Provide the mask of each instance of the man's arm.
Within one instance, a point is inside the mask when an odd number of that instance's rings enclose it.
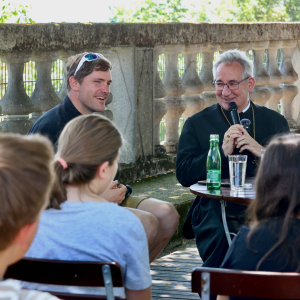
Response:
[[[124,200],[127,189],[127,187],[121,184],[118,187],[118,181],[116,180],[112,182],[110,186],[101,196],[106,200],[109,202],[113,202],[118,204],[120,205],[123,201]]]

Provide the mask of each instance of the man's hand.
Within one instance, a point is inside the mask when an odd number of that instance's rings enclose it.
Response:
[[[115,181],[113,181],[109,188],[104,192],[101,196],[109,202],[113,202],[118,204],[120,205],[123,201],[125,197],[125,194],[127,190],[127,187],[121,184],[118,185],[120,186],[117,186],[118,182],[116,179]]]
[[[241,125],[232,125],[225,133],[224,135],[222,147],[225,157],[232,154],[233,151],[236,146],[236,139],[241,137],[243,132],[243,126]]]
[[[261,157],[261,149],[264,149],[264,147],[254,140],[244,128],[242,128],[243,135],[242,136],[237,138],[235,142],[236,146],[236,148],[240,148],[240,153],[244,151],[245,150],[249,150],[253,155],[257,157]]]

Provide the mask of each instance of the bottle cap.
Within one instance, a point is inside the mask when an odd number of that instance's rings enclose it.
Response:
[[[210,141],[219,141],[219,135],[217,134],[211,134],[210,137]]]

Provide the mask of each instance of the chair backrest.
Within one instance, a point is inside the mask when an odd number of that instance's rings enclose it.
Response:
[[[113,287],[124,287],[122,272],[119,264],[115,262],[102,262],[68,261],[52,260],[28,258],[24,258],[15,264],[10,266],[5,273],[4,278],[10,278],[18,280],[43,284],[49,284],[84,287],[105,287],[106,291],[106,296],[91,295],[73,294],[61,293],[49,291],[49,293],[65,300],[82,299],[109,299],[121,299],[121,298],[113,296]]]
[[[300,273],[265,272],[263,271],[245,271],[210,268],[206,268],[195,268],[192,272],[192,292],[201,293],[201,300],[209,300],[210,294],[215,295],[221,295],[237,297],[262,298],[273,299],[300,299]]]

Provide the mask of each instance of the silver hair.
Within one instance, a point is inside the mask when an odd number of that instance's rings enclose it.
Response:
[[[250,77],[248,76],[252,77],[253,70],[253,66],[252,61],[250,61],[247,57],[245,52],[235,49],[233,50],[229,50],[221,54],[216,62],[213,67],[213,76],[215,80],[216,78],[216,71],[219,65],[222,63],[229,65],[235,62],[237,62],[241,64],[243,68],[243,75],[242,73],[243,78]]]

